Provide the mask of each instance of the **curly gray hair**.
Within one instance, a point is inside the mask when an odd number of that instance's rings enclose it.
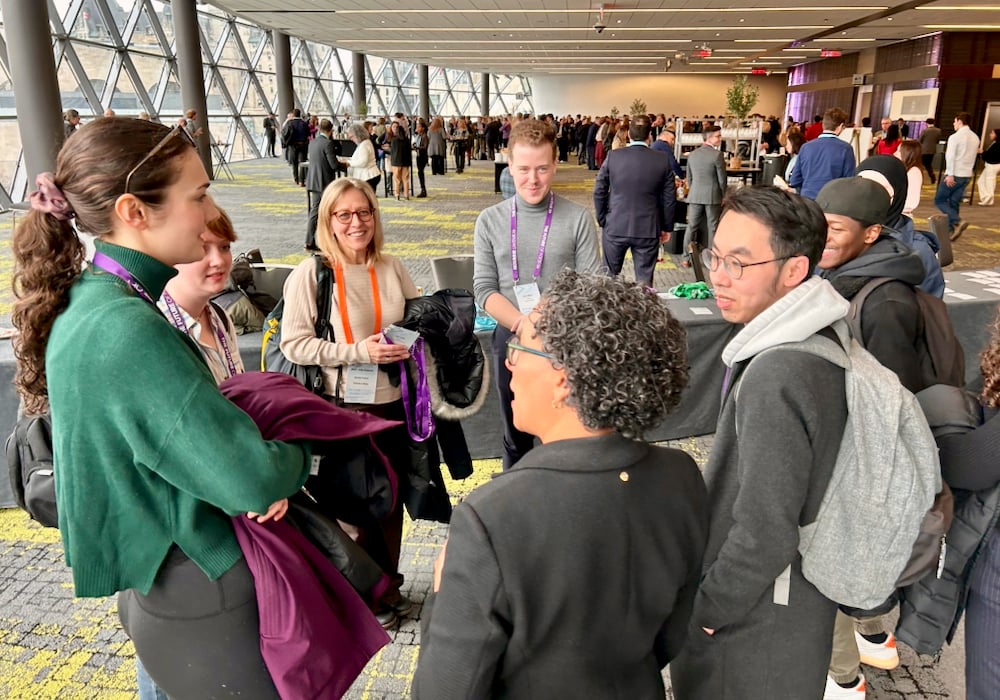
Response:
[[[640,438],[644,432],[655,427],[665,415],[677,406],[688,379],[686,332],[657,297],[639,286],[614,278],[565,270],[558,275],[546,289],[535,326],[545,350],[553,355],[566,372],[570,392],[567,404],[576,410],[583,424],[593,430],[611,428],[628,438]]]
[[[350,137],[357,140],[359,143],[370,137],[369,133],[365,125],[357,122],[350,124],[348,131]]]

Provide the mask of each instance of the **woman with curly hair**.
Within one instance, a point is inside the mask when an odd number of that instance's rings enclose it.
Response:
[[[454,509],[448,542],[436,561],[433,592],[423,611],[420,657],[412,688],[414,698],[527,697],[661,697],[664,692],[660,671],[683,646],[707,534],[706,489],[694,461],[685,453],[640,441],[677,404],[688,379],[685,330],[654,295],[621,280],[567,270],[558,275],[508,343],[506,360],[512,375],[514,421],[518,428],[539,437],[541,444]]]
[[[997,531],[996,493],[1000,488],[1000,426],[1000,363],[1000,314],[993,322],[990,343],[979,359],[983,382],[980,400],[985,407],[986,421],[976,429],[964,434],[944,437],[939,441],[942,476],[958,497],[960,491],[974,492],[971,496],[980,506],[985,519],[973,524],[973,531],[984,531],[981,542],[971,559],[975,563],[968,575],[968,594],[965,612],[965,663],[966,697],[970,700],[983,700],[1000,697],[1000,658],[995,651],[1000,645],[1000,535]]]

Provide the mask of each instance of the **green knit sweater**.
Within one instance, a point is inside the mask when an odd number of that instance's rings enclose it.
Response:
[[[54,458],[60,529],[77,596],[97,597],[132,588],[147,594],[171,545],[175,543],[212,579],[218,578],[242,557],[229,517],[247,511],[262,513],[275,501],[294,493],[308,477],[309,449],[299,445],[263,440],[253,420],[221,395],[195,344],[117,277],[91,268],[72,286],[68,308],[56,318],[47,347],[46,368],[53,427]],[[175,269],[133,250],[99,242],[97,248],[123,265],[156,300]]]

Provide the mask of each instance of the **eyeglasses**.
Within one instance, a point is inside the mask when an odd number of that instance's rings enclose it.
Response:
[[[182,135],[191,145],[197,149],[197,145],[186,128],[179,125],[171,129],[153,148],[147,155],[143,158],[127,173],[125,183],[124,192],[129,193],[131,178],[138,170],[157,154],[178,134]]]
[[[721,262],[728,276],[732,279],[737,280],[741,279],[745,268],[762,265],[774,262],[784,261],[796,256],[785,256],[763,261],[748,263],[741,261],[733,255],[719,256],[710,249],[705,249],[701,251],[701,260],[704,266],[713,271],[717,270]]]
[[[345,210],[333,212],[332,215],[334,217],[340,222],[344,224],[350,224],[356,214],[360,222],[366,223],[372,220],[374,213],[372,209],[361,209],[363,210],[351,211]]]
[[[559,363],[554,355],[538,350],[527,347],[517,342],[516,336],[512,336],[507,340],[506,347],[506,357],[507,363],[511,366],[515,366],[520,352],[523,352],[545,358],[554,363]]]

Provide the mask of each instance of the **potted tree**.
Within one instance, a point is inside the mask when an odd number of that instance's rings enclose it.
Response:
[[[733,114],[742,122],[756,105],[759,95],[759,88],[751,84],[746,75],[739,75],[733,81],[726,93],[728,111]]]
[[[630,116],[634,117],[648,114],[646,103],[638,98],[630,104]]]
[[[739,75],[734,79],[732,84],[727,90],[726,94],[728,111],[736,117],[740,126],[747,116],[756,104],[759,96],[759,88],[751,84],[746,75]],[[730,168],[739,168],[742,164],[739,155],[734,154],[730,161]]]

